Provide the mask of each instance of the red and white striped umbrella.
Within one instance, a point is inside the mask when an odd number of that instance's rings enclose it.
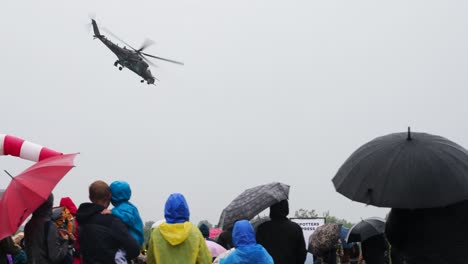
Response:
[[[34,161],[40,161],[50,157],[58,156],[64,154],[53,150],[39,145],[10,135],[0,134],[0,155],[10,155],[22,158],[27,160]]]

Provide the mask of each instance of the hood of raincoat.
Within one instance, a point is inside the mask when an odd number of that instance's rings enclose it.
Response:
[[[288,200],[283,200],[275,204],[270,207],[270,218],[273,219],[282,219],[287,218],[287,216],[289,213],[289,207]]]
[[[193,226],[190,222],[186,222],[182,223],[172,224],[164,223],[160,224],[158,228],[160,233],[167,242],[173,246],[179,245],[180,244],[184,242],[188,237]]]
[[[236,248],[242,247],[245,246],[251,246],[256,244],[256,240],[254,230],[252,226],[249,221],[245,220],[240,220],[235,223],[232,235],[233,242]]]
[[[113,181],[109,187],[112,195],[111,201],[113,206],[118,206],[120,203],[129,201],[131,197],[131,191],[130,186],[127,182],[123,181]]]
[[[77,209],[76,205],[74,203],[70,197],[63,197],[60,202],[60,207],[66,207],[72,215],[76,215]]]
[[[165,218],[167,223],[170,224],[183,223],[187,221],[189,221],[190,212],[186,201],[183,195],[179,193],[175,193],[170,195],[165,205]]]
[[[202,234],[204,238],[208,238],[209,237],[209,233],[210,229],[206,224],[203,223],[199,225],[199,229]]]

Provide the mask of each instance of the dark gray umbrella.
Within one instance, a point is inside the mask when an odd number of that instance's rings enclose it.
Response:
[[[220,217],[218,226],[225,230],[233,226],[236,221],[244,219],[249,220],[251,219],[270,206],[288,198],[289,192],[289,186],[285,184],[277,182],[258,186],[246,190],[233,200],[223,211]]]
[[[468,199],[468,151],[455,143],[443,137],[422,133],[411,133],[396,133],[377,138],[360,147],[346,160],[332,180],[337,191],[352,200],[381,207],[404,208],[408,209],[440,207]]]
[[[347,243],[354,242],[361,242],[367,240],[367,239],[376,235],[383,234],[385,230],[385,220],[377,217],[372,217],[374,218],[369,218],[361,221],[350,228],[347,235],[346,240]]]
[[[252,225],[254,229],[255,233],[257,231],[258,227],[262,224],[271,220],[272,219],[268,216],[257,216],[249,221]]]

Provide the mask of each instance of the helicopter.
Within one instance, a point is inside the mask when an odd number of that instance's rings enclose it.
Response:
[[[97,25],[95,19],[91,19],[94,33],[94,39],[98,39],[106,46],[116,55],[118,59],[114,62],[114,66],[121,70],[124,68],[128,68],[129,69],[141,77],[142,77],[141,83],[146,81],[148,85],[154,84],[156,78],[152,74],[149,68],[149,65],[155,65],[150,61],[145,56],[169,62],[181,65],[185,65],[183,63],[177,61],[164,58],[145,53],[144,54],[143,50],[153,43],[147,40],[142,45],[139,49],[136,49],[106,29],[106,32],[110,34],[117,39],[129,47],[128,49],[125,45],[123,48],[114,43],[101,34]]]

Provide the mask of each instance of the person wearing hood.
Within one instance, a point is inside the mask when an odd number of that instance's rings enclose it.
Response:
[[[248,220],[240,220],[235,223],[232,234],[233,242],[236,249],[226,257],[220,260],[220,264],[274,264],[273,259],[269,253],[265,249],[261,244],[257,244],[253,227]]]
[[[81,254],[83,263],[103,264],[110,263],[115,263],[116,254],[120,249],[126,251],[126,257],[128,261],[137,257],[141,251],[138,243],[130,233],[125,225],[119,218],[112,214],[106,214],[102,212],[110,205],[111,199],[111,192],[109,187],[104,181],[94,181],[89,188],[89,197],[92,203],[82,203],[79,207],[77,213],[77,220],[80,224],[80,228],[79,232],[80,238]]]
[[[59,232],[55,225],[53,223],[51,218],[53,203],[53,195],[51,194],[45,202],[41,205],[32,213],[32,217],[26,225],[24,230],[25,236],[25,250],[27,255],[28,263],[59,263],[65,260],[68,254],[69,240],[73,240],[73,235],[65,232]]]
[[[79,226],[78,221],[75,220],[77,219],[73,219],[73,221],[75,228],[73,235],[75,236],[74,252],[73,257],[73,263],[76,264],[81,264],[80,250],[79,241],[79,233],[78,235]],[[60,207],[63,207],[67,208],[71,215],[75,218],[76,218],[77,208],[75,204],[71,198],[69,197],[62,197],[60,201]]]
[[[127,182],[123,181],[114,181],[110,186],[112,196],[111,201],[114,207],[112,210],[112,214],[118,217],[127,227],[130,233],[137,241],[141,248],[144,242],[143,227],[143,223],[138,210],[136,206],[129,202],[131,195],[131,191],[130,186]]]
[[[289,213],[289,207],[287,199],[270,206],[270,216],[271,220],[260,225],[257,230],[257,240],[259,244],[263,245],[273,258],[276,264],[303,264],[305,261],[307,256],[307,252],[302,228],[296,223],[291,221],[286,217]]]
[[[204,223],[200,223],[198,227],[204,238],[208,241],[217,242],[209,237],[209,233],[210,229],[209,226]]]
[[[179,193],[175,193],[170,195],[165,205],[165,218],[166,222],[161,224],[152,231],[149,240],[147,259],[147,264],[164,264],[168,263],[187,264],[206,264],[212,262],[212,257],[208,249],[204,238],[198,228],[189,221],[189,208],[183,195]]]

